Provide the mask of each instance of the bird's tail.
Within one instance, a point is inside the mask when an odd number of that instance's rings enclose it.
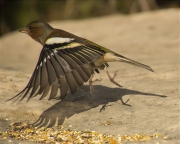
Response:
[[[151,67],[148,66],[138,62],[125,57],[116,53],[115,52],[116,60],[118,60],[116,61],[123,62],[137,66],[148,70],[154,72]]]

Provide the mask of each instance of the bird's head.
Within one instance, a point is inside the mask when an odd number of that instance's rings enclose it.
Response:
[[[37,41],[43,45],[44,45],[44,44],[46,40],[46,39],[50,33],[51,33],[53,29],[50,25],[43,21],[34,21],[30,23],[26,26],[26,27],[19,30],[19,32],[25,33],[32,37],[33,39]]]

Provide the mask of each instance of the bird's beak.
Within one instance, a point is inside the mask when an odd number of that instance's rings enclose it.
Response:
[[[27,34],[28,33],[26,29],[26,27],[24,28],[19,29],[19,32],[26,33]]]

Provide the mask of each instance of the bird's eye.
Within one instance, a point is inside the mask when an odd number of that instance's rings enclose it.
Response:
[[[29,29],[32,30],[34,28],[31,26],[29,26]]]

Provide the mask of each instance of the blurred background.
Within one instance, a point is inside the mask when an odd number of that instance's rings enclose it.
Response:
[[[115,14],[119,13],[124,14],[130,14],[139,12],[150,11],[159,9],[170,8],[175,8],[179,7],[180,0],[42,0],[29,0],[31,1],[23,0],[0,0],[1,12],[1,27],[0,36],[24,26],[28,23],[34,20],[40,19],[46,21],[58,20],[75,19],[82,19],[102,16]]]

